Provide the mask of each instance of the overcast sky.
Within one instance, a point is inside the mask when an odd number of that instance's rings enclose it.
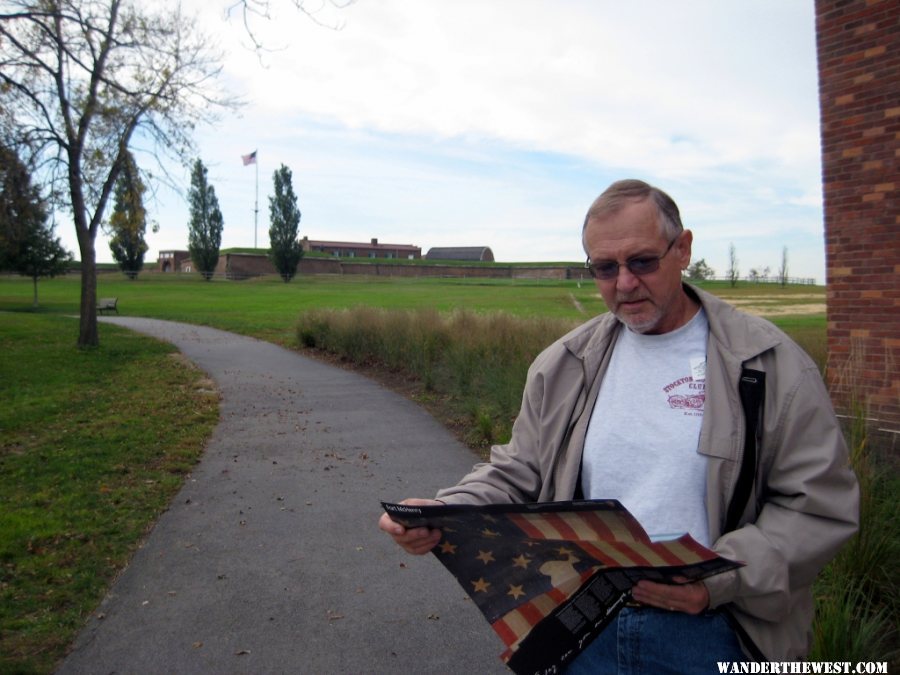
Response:
[[[221,84],[248,104],[196,136],[224,216],[223,247],[268,245],[268,203],[273,173],[282,163],[291,168],[302,214],[300,233],[314,239],[412,244],[422,247],[488,245],[499,261],[581,261],[580,226],[590,202],[615,179],[636,176],[665,189],[679,204],[686,227],[694,231],[694,259],[703,258],[722,276],[727,270],[729,245],[734,243],[742,275],[755,267],[777,269],[786,246],[790,274],[825,281],[814,11],[812,0],[479,0],[361,0],[342,10],[326,7],[316,18],[341,30],[325,28],[278,0],[272,20],[255,22],[256,35],[274,49],[260,59],[251,51],[240,17],[224,20],[225,4],[196,0],[201,22],[227,55]],[[183,196],[164,189],[147,207],[160,232],[147,234],[150,264],[161,250],[187,248],[188,209]],[[58,229],[68,247],[77,250],[71,225]],[[97,239],[98,259],[112,261],[104,236]],[[257,150],[258,166],[243,166],[240,156]],[[254,232],[256,169],[259,173],[259,216]]]

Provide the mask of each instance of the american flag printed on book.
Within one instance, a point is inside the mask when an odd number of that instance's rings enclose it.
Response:
[[[697,580],[741,565],[722,558],[685,535],[676,540],[652,543],[640,523],[615,499],[534,504],[473,506],[447,505],[421,507],[382,503],[391,518],[409,527],[426,526],[442,530],[443,537],[433,553],[468,593],[508,649],[500,656],[515,673],[549,673],[569,662],[604,628],[628,599],[631,587],[641,579],[674,583],[675,576]]]

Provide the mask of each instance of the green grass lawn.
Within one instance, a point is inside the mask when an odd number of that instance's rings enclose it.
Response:
[[[536,280],[514,280],[341,276],[329,275],[298,277],[288,284],[273,276],[243,281],[203,281],[197,276],[145,273],[132,282],[115,272],[98,276],[98,297],[118,296],[120,314],[168,319],[208,325],[288,345],[295,345],[295,322],[300,313],[312,309],[342,309],[363,306],[387,309],[467,309],[479,312],[505,311],[516,316],[583,320],[606,310],[592,282]],[[797,330],[824,345],[825,325],[825,289],[817,286],[790,286],[783,288],[774,284],[742,284],[733,290],[726,282],[709,282],[701,287],[740,306],[761,310],[774,322],[790,331]],[[72,275],[39,282],[39,312],[78,314],[79,307],[80,276]],[[0,310],[17,311],[31,310],[32,287],[29,279],[0,276]],[[810,314],[810,305],[822,304],[821,311]]]
[[[101,348],[81,351],[75,347],[76,320],[61,315],[0,312],[0,494],[0,672],[49,673],[155,519],[166,507],[199,455],[218,418],[218,396],[202,373],[183,361],[173,347],[116,327],[101,325]]]

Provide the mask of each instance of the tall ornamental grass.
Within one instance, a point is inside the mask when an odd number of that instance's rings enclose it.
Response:
[[[462,310],[446,313],[425,309],[413,311],[389,310],[359,307],[345,310],[315,310],[302,314],[296,328],[301,346],[322,350],[359,365],[383,368],[420,383],[426,392],[445,398],[455,416],[463,417],[467,442],[474,447],[482,448],[509,440],[513,420],[518,412],[528,367],[540,351],[574,326],[573,322],[542,318],[521,318],[502,313],[481,314]]]
[[[854,410],[847,433],[853,467],[860,485],[860,526],[858,531],[820,575],[815,586],[816,616],[811,661],[889,661],[891,673],[900,668],[900,579],[897,562],[900,557],[900,513],[896,507],[900,498],[900,482],[888,452],[877,452],[871,447],[869,429],[864,407],[854,403]]]

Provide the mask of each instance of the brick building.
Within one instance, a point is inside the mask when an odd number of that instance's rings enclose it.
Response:
[[[421,259],[421,248],[413,245],[379,243],[378,238],[372,238],[369,243],[329,241],[313,241],[304,236],[301,241],[304,251],[313,251],[326,253],[335,257],[350,257],[397,259]]]
[[[183,261],[191,259],[188,251],[169,250],[171,251],[160,251],[158,258],[157,265],[158,271],[163,272],[177,272],[181,271]]]
[[[828,380],[839,411],[850,412],[853,400],[863,403],[879,429],[900,433],[900,211],[898,163],[900,159],[900,3],[896,0],[815,0],[820,99],[828,304]]]

